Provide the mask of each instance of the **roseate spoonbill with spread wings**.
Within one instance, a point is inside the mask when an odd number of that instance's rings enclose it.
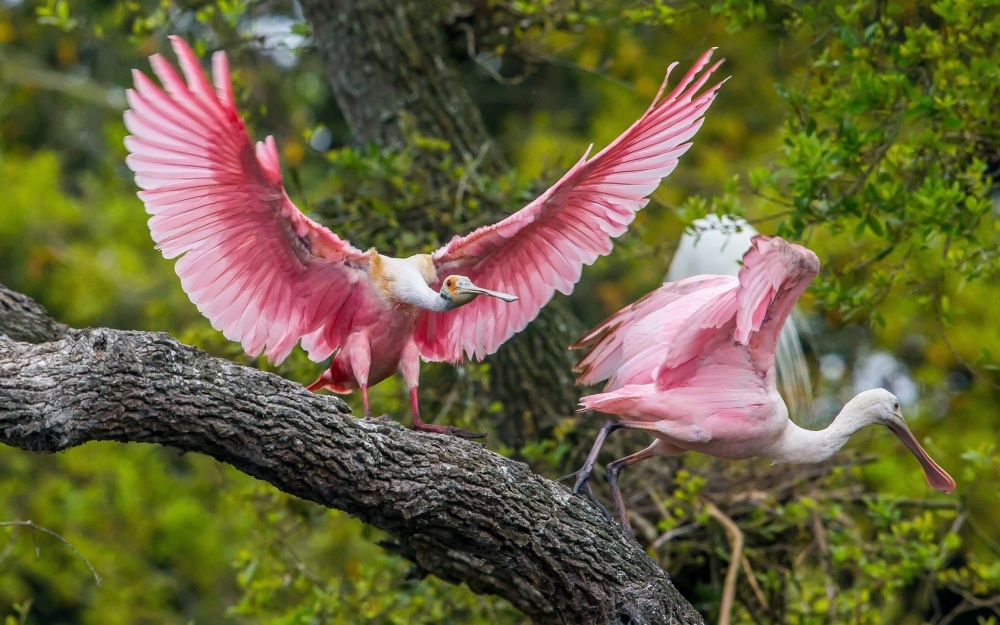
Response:
[[[759,233],[744,219],[725,215],[710,214],[692,222],[692,231],[686,231],[681,238],[664,281],[673,282],[696,275],[737,275],[744,255],[752,246],[752,238]],[[788,407],[792,419],[801,424],[815,425],[811,409],[812,393],[809,369],[800,339],[799,328],[804,322],[797,308],[793,308],[780,333],[776,351],[777,382]]]
[[[421,422],[417,394],[420,359],[456,362],[467,356],[482,359],[527,325],[557,291],[570,294],[584,267],[612,250],[612,239],[623,233],[649,195],[674,168],[700,126],[721,82],[698,94],[721,61],[707,68],[712,50],[701,56],[675,89],[661,99],[670,72],[646,113],[600,153],[588,159],[589,151],[556,184],[514,215],[453,240],[435,252],[400,259],[358,249],[298,211],[284,191],[275,142],[271,136],[254,148],[235,107],[227,59],[221,51],[213,56],[214,88],[190,48],[178,36],[171,39],[187,84],[160,54],[149,59],[164,88],[135,70],[134,89],[127,92],[130,109],[126,113],[128,161],[148,213],[151,235],[166,258],[182,257],[174,265],[184,290],[212,324],[251,355],[263,354],[278,363],[300,342],[317,363],[336,352],[329,370],[308,388],[342,393],[361,388],[366,416],[370,416],[367,388],[400,371],[409,390],[414,429],[473,437],[465,430]]]
[[[576,477],[574,492],[582,491],[596,501],[587,482],[607,434],[619,428],[642,429],[656,438],[648,448],[607,465],[607,475],[622,526],[631,533],[618,482],[620,470],[652,456],[672,456],[691,450],[731,460],[761,456],[777,462],[808,463],[823,461],[838,451],[857,430],[872,424],[886,425],[916,455],[930,486],[949,494],[956,486],[951,477],[929,457],[905,424],[897,397],[882,388],[863,392],[851,399],[828,427],[820,431],[805,430],[789,420],[786,406],[776,388],[775,353],[779,332],[793,306],[820,269],[818,259],[813,252],[775,237],[755,236],[738,276],[700,275],[664,285],[606,320],[572,347],[589,349],[576,367],[581,385],[608,379],[604,392],[582,398],[581,407],[619,416],[604,424],[582,469],[566,478]]]

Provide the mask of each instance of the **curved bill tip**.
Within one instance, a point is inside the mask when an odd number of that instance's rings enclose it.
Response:
[[[926,480],[930,486],[944,493],[949,494],[955,490],[956,484],[952,477],[930,457],[905,425],[889,424],[889,429],[895,433],[905,445],[914,455],[920,463],[924,471]]]

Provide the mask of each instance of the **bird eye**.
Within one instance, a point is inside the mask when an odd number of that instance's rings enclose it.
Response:
[[[900,408],[900,406],[898,402],[894,402],[893,407],[894,410],[899,410]]]
[[[449,278],[446,280],[446,284],[448,288],[453,288],[455,283],[455,282],[454,278]]]

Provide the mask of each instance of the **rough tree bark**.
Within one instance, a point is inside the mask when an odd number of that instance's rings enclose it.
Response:
[[[504,597],[538,622],[589,623],[702,623],[701,618],[648,556],[587,502],[518,463],[461,438],[416,433],[397,424],[349,417],[347,405],[337,397],[316,395],[280,377],[216,358],[181,344],[167,334],[96,329],[68,330],[50,320],[39,305],[0,286],[0,302],[21,301],[17,315],[0,305],[0,334],[25,338],[27,343],[0,337],[0,443],[34,452],[53,453],[96,440],[155,443],[208,455],[295,496],[344,511],[391,534],[397,542],[389,547],[440,578]],[[28,318],[33,328],[50,328],[22,334]]]
[[[33,343],[40,343],[59,339],[66,335],[68,330],[67,326],[58,323],[49,316],[43,307],[27,296],[7,289],[0,285],[0,338],[7,338],[17,341]]]
[[[304,13],[312,25],[313,36],[327,64],[329,83],[356,140],[362,143],[372,142],[381,147],[400,147],[405,141],[405,123],[426,136],[446,140],[459,163],[484,156],[477,169],[486,175],[500,175],[509,171],[497,149],[481,150],[491,143],[479,112],[448,55],[440,9],[443,2],[426,0],[299,0]],[[546,307],[535,321],[488,359],[492,372],[490,393],[505,406],[498,432],[504,443],[515,448],[574,413],[578,396],[574,389],[566,347],[577,339],[583,329],[567,307],[557,302]]]

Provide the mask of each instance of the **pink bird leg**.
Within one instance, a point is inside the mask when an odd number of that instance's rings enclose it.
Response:
[[[236,109],[226,55],[214,53],[211,84],[188,45],[176,35],[170,39],[184,77],[160,54],[149,59],[162,87],[136,70],[125,113],[127,158],[149,215],[150,234],[165,257],[173,260],[183,288],[200,311],[230,340],[239,341],[250,356],[262,354],[279,364],[299,342],[316,363],[334,356],[329,369],[307,388],[343,393],[361,389],[366,417],[371,415],[367,389],[399,371],[410,393],[414,429],[465,436],[473,435],[464,430],[427,424],[421,420],[417,402],[420,359],[460,363],[465,357],[482,359],[527,325],[556,292],[570,293],[586,265],[612,250],[612,239],[622,234],[663,178],[671,172],[701,126],[721,83],[701,91],[721,61],[708,66],[712,51],[705,52],[667,97],[660,91],[645,114],[595,157],[581,159],[560,181],[527,206],[503,220],[453,240],[432,254],[399,259],[359,249],[301,213],[285,193],[275,141],[271,136],[254,146]]]
[[[837,451],[855,431],[871,424],[887,425],[917,458],[931,487],[949,494],[956,487],[952,478],[925,453],[904,422],[897,397],[882,389],[865,391],[850,401],[830,426],[822,431],[805,430],[794,424],[776,387],[775,353],[778,336],[788,314],[819,270],[819,261],[813,252],[775,237],[755,236],[738,276],[696,276],[667,284],[607,319],[571,347],[588,349],[576,367],[581,385],[608,379],[604,392],[581,398],[582,410],[594,410],[618,416],[604,424],[582,469],[563,479],[576,478],[573,490],[594,498],[588,481],[606,435],[619,428],[648,431],[656,439],[647,449],[607,465],[608,478],[622,527],[632,535],[617,478],[623,468],[650,457],[695,451],[723,458],[740,459],[761,456],[779,462],[803,463],[824,461]]]

